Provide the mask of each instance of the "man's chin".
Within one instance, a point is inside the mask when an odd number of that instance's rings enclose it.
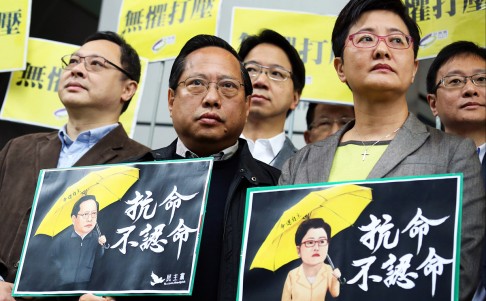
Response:
[[[87,234],[89,234],[92,230],[93,232],[94,227],[91,227],[83,229],[85,230],[84,233]]]

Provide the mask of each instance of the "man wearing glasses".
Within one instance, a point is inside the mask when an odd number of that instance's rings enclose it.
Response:
[[[64,70],[60,78],[58,94],[68,113],[68,122],[61,130],[49,133],[41,133],[22,136],[8,142],[0,153],[0,218],[2,225],[0,232],[0,276],[7,281],[0,281],[0,299],[14,300],[11,296],[12,283],[15,277],[30,213],[31,206],[40,169],[89,165],[120,162],[147,152],[148,148],[130,139],[119,122],[119,117],[126,109],[137,88],[140,77],[140,62],[136,51],[114,32],[98,32],[88,38],[79,50],[62,58]]]
[[[168,146],[148,153],[139,159],[143,161],[164,160],[214,156],[214,161],[205,215],[192,296],[188,297],[164,297],[163,300],[235,300],[240,259],[246,195],[247,188],[276,185],[280,171],[253,158],[244,139],[239,139],[248,115],[252,90],[251,80],[236,52],[229,44],[220,38],[209,35],[197,35],[189,40],[183,47],[173,64],[169,79],[168,106],[178,138]],[[99,297],[87,295],[84,300],[103,300]],[[160,296],[152,299],[159,300]],[[135,297],[131,300],[140,300]]]
[[[104,250],[103,246],[107,238],[103,235],[99,235],[97,231],[93,231],[97,224],[97,216],[99,209],[99,204],[94,195],[87,195],[82,197],[74,204],[71,215],[73,225],[54,238],[51,254],[54,270],[56,275],[52,282],[55,286],[57,290],[82,290],[87,289],[95,261],[102,257]]]
[[[450,44],[442,49],[432,63],[427,74],[427,99],[434,116],[440,120],[444,126],[445,132],[472,139],[477,147],[479,158],[482,163],[482,176],[486,189],[486,66],[486,49],[482,48],[471,42],[465,41],[461,41]],[[481,282],[473,300],[486,300],[486,247],[483,247],[483,258],[481,270]]]
[[[333,134],[348,122],[354,119],[354,108],[350,105],[346,105],[323,103],[317,103],[309,102],[308,108],[306,116],[307,129],[304,133],[304,139],[307,144],[313,143],[317,141],[322,140]]]
[[[298,105],[305,83],[305,66],[296,49],[280,34],[271,30],[263,30],[259,35],[249,36],[241,43],[239,53],[244,62],[245,67],[250,75],[253,87],[253,93],[251,97],[251,105],[247,123],[244,129],[242,137],[246,139],[252,155],[257,159],[280,169],[285,161],[297,151],[289,138],[285,136],[284,127],[286,118]]]

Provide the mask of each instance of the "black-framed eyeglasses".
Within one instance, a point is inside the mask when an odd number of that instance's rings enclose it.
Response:
[[[446,88],[461,88],[465,86],[469,78],[473,84],[479,87],[486,87],[486,73],[479,73],[470,76],[454,75],[449,75],[442,78],[438,83],[435,88],[436,91],[441,85]]]
[[[281,67],[277,66],[264,66],[254,62],[248,62],[243,64],[252,79],[256,79],[261,73],[266,73],[267,77],[275,81],[284,81],[291,77],[292,72]]]
[[[413,39],[411,36],[400,33],[396,33],[383,36],[378,35],[368,32],[358,32],[348,36],[348,40],[351,41],[354,46],[358,48],[372,48],[378,45],[379,41],[384,41],[387,46],[394,49],[398,49],[402,50],[407,49],[413,44]]]
[[[79,216],[83,218],[84,220],[88,220],[90,216],[92,220],[93,219],[96,218],[98,213],[97,211],[92,211],[94,212],[88,212],[80,214],[77,214],[77,216]]]
[[[353,117],[349,117],[331,118],[325,117],[317,120],[316,120],[310,124],[309,129],[310,130],[315,129],[315,128],[325,132],[331,131],[332,129],[333,124],[338,124],[339,127],[341,127],[350,121],[354,119]]]
[[[312,248],[313,247],[317,244],[319,247],[323,247],[328,245],[328,239],[326,238],[321,238],[323,239],[315,240],[308,240],[301,243],[301,245],[303,245],[308,248]]]
[[[124,74],[129,78],[133,80],[133,77],[127,71],[108,60],[103,57],[94,55],[88,56],[83,56],[75,55],[69,54],[71,55],[66,55],[61,58],[62,64],[63,69],[68,70],[72,69],[79,64],[80,64],[83,59],[84,61],[85,70],[93,72],[98,72],[103,70],[107,68],[106,63],[107,63],[114,67],[118,70]]]
[[[237,95],[240,88],[245,86],[237,80],[228,78],[226,79],[222,79],[217,82],[212,82],[200,77],[189,77],[182,81],[177,84],[179,85],[184,84],[187,91],[193,95],[204,95],[208,92],[210,84],[212,83],[216,84],[216,88],[223,96],[228,97],[232,97]]]

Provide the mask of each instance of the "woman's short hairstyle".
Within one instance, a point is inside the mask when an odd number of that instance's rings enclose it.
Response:
[[[295,237],[295,242],[296,246],[300,246],[302,243],[302,241],[305,236],[310,229],[316,229],[323,228],[327,234],[327,238],[328,242],[330,242],[331,236],[331,228],[329,224],[325,222],[322,218],[311,218],[303,221],[299,226],[296,232]]]
[[[335,57],[341,57],[343,60],[343,53],[347,38],[350,34],[349,29],[358,21],[362,14],[370,11],[379,10],[385,10],[396,14],[403,20],[413,41],[414,56],[416,59],[420,43],[420,30],[417,24],[409,15],[406,7],[401,0],[350,0],[347,4],[341,11],[335,23],[332,34],[332,48]]]

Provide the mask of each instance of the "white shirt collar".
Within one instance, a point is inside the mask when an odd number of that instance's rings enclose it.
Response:
[[[238,149],[238,144],[239,146],[238,140],[234,145],[227,148],[223,150],[216,154],[211,155],[214,156],[216,161],[217,160],[226,160],[230,158],[235,154]],[[176,154],[177,154],[182,157],[186,158],[187,156],[187,152],[190,152],[195,158],[199,157],[193,152],[187,148],[179,138],[177,139],[176,150]]]
[[[249,149],[255,159],[259,160],[268,164],[271,164],[274,160],[283,147],[286,137],[285,132],[281,132],[281,133],[271,138],[267,139],[258,139],[255,141],[251,141],[253,140],[247,138],[241,133],[241,137],[247,140]]]

